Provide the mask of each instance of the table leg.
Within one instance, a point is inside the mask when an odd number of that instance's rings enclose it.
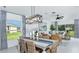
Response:
[[[46,50],[45,52],[46,48],[43,48],[43,52],[41,53],[46,53]]]

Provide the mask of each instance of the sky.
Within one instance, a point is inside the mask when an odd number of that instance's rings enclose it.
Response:
[[[17,27],[21,27],[21,21],[10,19],[11,20],[7,20],[6,23],[7,24],[11,24],[16,26]]]
[[[7,13],[7,19],[6,24],[11,24],[17,27],[21,27],[22,17],[18,15],[10,13]]]

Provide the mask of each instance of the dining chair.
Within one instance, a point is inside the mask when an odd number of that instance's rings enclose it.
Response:
[[[62,39],[59,34],[53,34],[55,35],[51,35],[50,39],[53,40],[58,41],[59,44],[62,43]]]
[[[19,49],[21,53],[27,53],[27,45],[25,41],[21,39],[19,39]]]
[[[36,47],[33,41],[32,40],[28,40],[26,41],[27,43],[28,53],[38,53],[40,52],[36,50]]]
[[[57,42],[56,44],[49,46],[46,50],[47,53],[57,53],[57,49],[59,45]]]

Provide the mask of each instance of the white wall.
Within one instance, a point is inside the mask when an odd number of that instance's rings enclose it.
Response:
[[[30,36],[30,32],[32,32],[36,30],[38,30],[38,24],[26,24],[26,36],[30,37],[28,36]]]

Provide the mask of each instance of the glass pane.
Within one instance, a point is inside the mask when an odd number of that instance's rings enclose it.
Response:
[[[18,40],[17,39],[22,35],[21,31],[22,33],[22,17],[18,15],[10,13],[7,13],[6,28],[7,34],[8,46],[9,47],[10,47],[14,46],[18,44]]]

